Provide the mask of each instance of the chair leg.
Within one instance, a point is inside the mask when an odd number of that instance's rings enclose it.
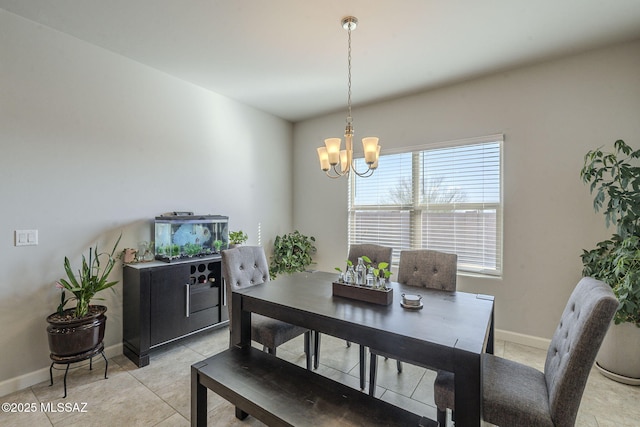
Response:
[[[314,353],[314,369],[318,369],[319,365],[320,351],[321,338],[321,334],[320,333],[316,331],[315,333],[313,355]]]
[[[398,361],[397,362],[397,369],[398,373],[402,373],[402,362]]]
[[[313,362],[312,343],[313,339],[312,338],[313,332],[311,331],[307,331],[304,335],[304,350],[306,358],[306,366],[307,370],[311,370],[312,368]]]
[[[360,386],[361,390],[364,390],[366,385],[365,376],[366,378],[366,347],[360,344],[359,348],[360,372]]]
[[[351,346],[351,342],[350,341],[346,341],[346,345],[349,349]]]
[[[437,420],[439,427],[446,427],[446,410],[442,411],[444,410],[437,409]]]
[[[276,349],[275,347],[271,348],[269,348],[271,347],[267,348],[267,352],[270,354],[274,355],[275,357],[276,353]]]
[[[370,352],[370,364],[369,387],[369,395],[373,397],[374,397],[376,384],[377,370],[377,356],[373,353]]]

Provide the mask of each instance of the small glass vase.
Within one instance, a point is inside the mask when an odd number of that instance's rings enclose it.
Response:
[[[345,274],[344,281],[347,284],[351,285],[355,284],[355,273],[354,268],[353,266],[349,266]]]

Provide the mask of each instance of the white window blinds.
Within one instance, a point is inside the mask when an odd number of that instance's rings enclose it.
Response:
[[[394,262],[398,262],[400,250],[425,248],[458,254],[458,271],[501,276],[502,266],[502,134],[485,137],[425,146],[413,151],[384,155],[380,157],[379,166],[374,175],[368,178],[361,178],[351,173],[349,199],[349,244],[364,243],[374,243],[394,248]],[[357,159],[359,169],[365,168],[362,159]]]

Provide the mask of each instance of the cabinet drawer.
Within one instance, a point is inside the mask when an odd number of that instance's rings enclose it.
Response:
[[[190,286],[189,292],[190,296],[189,313],[192,314],[205,309],[216,307],[219,303],[219,288],[212,283],[200,283],[191,285]]]

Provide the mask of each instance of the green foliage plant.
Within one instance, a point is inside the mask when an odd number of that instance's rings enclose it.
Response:
[[[271,258],[270,267],[270,274],[271,278],[277,277],[277,274],[299,272],[304,271],[308,266],[312,264],[312,256],[317,251],[314,245],[315,237],[311,236],[306,236],[297,231],[280,236],[276,236],[274,243],[274,249]]]
[[[374,275],[379,278],[383,278],[387,281],[393,273],[388,269],[389,265],[389,263],[385,262],[381,262],[378,264],[378,268],[374,268]]]
[[[199,255],[202,251],[202,245],[194,243],[186,243],[184,246],[184,252],[189,256],[194,256]]]
[[[60,303],[57,310],[59,315],[63,314],[66,303],[72,300],[76,300],[76,305],[74,314],[77,319],[86,316],[89,310],[89,305],[92,300],[102,298],[95,298],[95,294],[112,287],[118,283],[118,281],[109,281],[108,277],[114,267],[117,258],[114,254],[122,236],[120,235],[115,244],[111,252],[99,252],[98,245],[90,248],[88,260],[83,254],[81,267],[76,274],[72,269],[68,257],[64,258],[64,267],[67,277],[61,279],[57,282],[56,286],[62,290]],[[67,300],[65,291],[69,291],[73,296]]]
[[[601,148],[590,151],[585,155],[583,167],[580,174],[584,183],[589,183],[591,195],[595,193],[593,204],[595,212],[603,211],[607,227],[614,224],[616,231],[611,238],[598,243],[595,249],[583,250],[581,257],[584,266],[583,275],[590,276],[608,283],[612,288],[620,304],[614,319],[616,324],[627,322],[634,323],[640,328],[640,150],[634,150],[621,140],[617,140],[614,145],[615,152],[611,153],[603,152]]]
[[[237,245],[245,243],[248,239],[248,235],[241,230],[237,230],[239,231],[230,231],[229,234],[229,243]]]
[[[347,268],[348,270],[348,267],[353,266],[353,263],[349,260],[347,258],[346,262]],[[341,273],[342,273],[342,269],[338,267],[335,267],[335,271],[336,270]]]

